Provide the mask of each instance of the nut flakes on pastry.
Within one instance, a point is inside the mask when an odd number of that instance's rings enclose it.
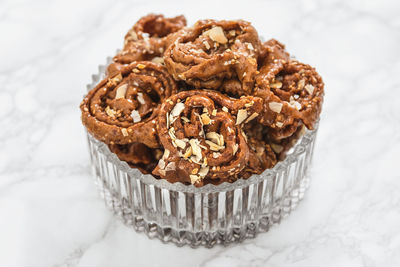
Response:
[[[178,32],[174,41],[166,50],[164,56],[164,61],[169,71],[175,79],[182,80],[196,88],[205,88],[218,90],[224,88],[223,84],[227,81],[236,81],[234,91],[229,91],[230,95],[239,96],[249,94],[253,91],[254,81],[257,70],[257,60],[260,47],[260,43],[257,32],[250,23],[242,20],[232,21],[200,20],[193,27],[184,29]]]
[[[250,96],[234,99],[214,91],[204,90],[193,90],[191,91],[183,91],[168,98],[164,103],[158,116],[158,132],[161,144],[165,150],[164,154],[153,173],[172,182],[192,183],[196,186],[201,186],[208,182],[219,183],[226,181],[234,181],[239,173],[246,167],[250,155],[245,135],[242,130],[242,125],[256,118],[262,108],[262,99]]]
[[[156,119],[159,108],[164,99],[177,92],[177,88],[175,82],[165,69],[164,67],[147,61],[133,63],[125,67],[117,74],[102,81],[93,89],[87,95],[81,103],[82,119],[83,123],[91,134],[98,139],[108,144],[117,144],[142,143],[152,148],[159,147],[158,137],[156,131]]]
[[[302,123],[309,129],[313,129],[314,125],[318,119],[322,106],[324,91],[323,92],[324,84],[321,78],[314,68],[306,64],[293,60],[286,61],[282,60],[275,60],[262,66],[259,73],[256,78],[256,86],[254,95],[260,97],[264,100],[264,112],[259,118],[259,122],[270,127],[276,139],[289,137],[300,127]]]
[[[166,41],[169,34],[176,32],[186,26],[186,20],[184,16],[179,16],[171,18],[166,18],[162,15],[150,14],[143,17],[130,29],[126,35],[123,50],[114,57],[114,61],[118,63],[125,64],[135,61],[151,60],[157,57],[162,57],[167,43]]]

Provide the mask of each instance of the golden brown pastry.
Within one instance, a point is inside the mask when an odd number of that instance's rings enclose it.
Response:
[[[216,184],[227,181],[233,181],[238,178],[238,174],[246,167],[250,154],[245,135],[242,130],[242,125],[256,118],[263,107],[261,99],[250,96],[234,99],[214,91],[204,90],[193,90],[191,91],[183,91],[168,98],[164,103],[158,116],[158,123],[157,127],[160,141],[165,151],[153,173],[172,182],[192,183],[196,186],[201,186],[213,179]]]
[[[313,129],[320,115],[324,94],[324,83],[314,68],[291,58],[284,45],[273,38],[263,43],[259,40],[258,33],[250,23],[242,20],[233,21],[201,20],[191,27],[186,27],[186,19],[182,16],[167,18],[162,15],[150,14],[141,18],[126,35],[123,50],[115,56],[106,71],[106,78],[90,91],[81,104],[82,120],[89,133],[109,146],[110,150],[133,168],[137,168],[143,172],[168,181],[194,185],[198,187],[208,184],[218,185],[224,182],[233,182],[241,178],[245,179],[274,167],[302,137],[306,128]]]
[[[164,99],[177,92],[177,88],[175,82],[164,67],[147,61],[136,62],[122,68],[120,72],[111,77],[107,78],[102,81],[93,89],[88,94],[81,103],[82,119],[83,123],[91,134],[98,139],[108,144],[117,144],[142,143],[152,148],[159,147],[158,138],[156,132],[156,118],[160,105]]]
[[[256,78],[256,86],[254,95],[263,98],[264,102],[264,112],[259,118],[259,122],[270,127],[272,134],[276,139],[290,137],[301,125],[301,121],[307,128],[312,129],[318,118],[321,111],[324,93],[323,91],[324,85],[321,78],[314,68],[306,64],[301,63],[295,60],[290,60],[287,62],[283,60],[274,60],[262,66],[259,73]]]
[[[200,20],[193,27],[184,29],[175,34],[175,39],[171,45],[166,49],[164,56],[164,61],[169,71],[175,79],[184,81],[196,88],[206,88],[224,91],[224,82],[230,83],[227,87],[231,89],[226,91],[232,95],[239,96],[252,93],[254,83],[254,79],[257,71],[257,62],[260,46],[260,42],[256,31],[249,22],[243,21],[228,21]]]
[[[135,61],[151,60],[157,57],[162,57],[167,44],[166,41],[168,35],[177,31],[186,26],[186,20],[184,16],[179,16],[171,18],[166,18],[162,15],[150,14],[149,15],[142,17],[128,32],[125,37],[124,47],[123,50],[114,57],[114,61],[118,63],[125,64]]]

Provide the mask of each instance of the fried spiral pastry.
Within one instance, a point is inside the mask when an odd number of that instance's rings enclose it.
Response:
[[[250,158],[248,164],[245,169],[242,175],[243,177],[249,176],[252,174],[260,174],[266,169],[272,168],[277,163],[277,159],[275,154],[270,145],[267,138],[269,128],[260,124],[255,120],[243,126],[243,130],[247,137],[247,142],[249,147],[250,153]]]
[[[146,174],[150,174],[157,164],[158,161],[162,155],[162,151],[159,149],[152,149],[141,143],[130,143],[132,144],[118,145],[120,144],[108,145],[110,151],[116,154],[120,160],[127,162],[130,166],[134,168],[138,168],[142,173]]]
[[[235,96],[247,95],[252,92],[254,84],[254,80],[257,70],[257,59],[260,48],[260,43],[256,30],[247,21],[228,21],[200,20],[193,27],[184,29],[178,32],[175,36],[175,40],[166,50],[164,54],[164,61],[169,71],[175,79],[182,80],[196,88],[205,88],[218,90],[222,90]],[[228,86],[224,86],[224,82],[230,82]],[[225,91],[224,87],[228,87],[230,90]]]
[[[114,57],[114,61],[119,63],[126,64],[135,61],[151,60],[156,57],[161,57],[167,45],[167,36],[181,29],[186,26],[186,20],[184,16],[179,16],[171,18],[166,18],[162,15],[150,14],[149,15],[142,17],[128,32],[125,37],[124,46],[123,50]]]
[[[136,62],[122,68],[120,72],[111,77],[105,79],[89,92],[82,102],[80,106],[82,113],[82,122],[93,136],[99,140],[108,144],[116,144],[141,143],[151,148],[159,147],[158,138],[156,132],[156,119],[160,105],[164,99],[177,92],[177,87],[174,81],[164,67],[147,61]]]
[[[204,90],[193,90],[191,91],[183,91],[168,98],[162,106],[158,116],[158,123],[157,128],[161,144],[165,150],[163,155],[153,173],[155,175],[173,182],[191,183],[198,187],[210,182],[216,184],[226,181],[233,181],[238,178],[238,174],[245,168],[249,159],[250,152],[246,141],[246,137],[242,130],[242,125],[256,118],[262,108],[262,100],[256,97],[248,96],[238,99],[234,99],[214,91]]]
[[[272,61],[261,67],[260,72],[256,78],[256,86],[254,95],[264,99],[264,112],[259,118],[259,122],[271,128],[271,136],[275,139],[279,139],[289,137],[300,127],[302,123],[309,129],[313,129],[314,125],[318,118],[321,111],[324,92],[324,84],[321,78],[314,68],[306,64],[301,63],[295,60],[286,61],[277,59]]]

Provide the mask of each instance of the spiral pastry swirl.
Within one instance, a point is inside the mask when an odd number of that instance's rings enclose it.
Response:
[[[159,147],[158,137],[156,131],[156,118],[159,111],[160,105],[164,99],[177,92],[177,86],[172,78],[163,66],[147,61],[136,62],[122,68],[120,72],[111,77],[105,79],[89,92],[82,102],[80,106],[82,113],[82,122],[90,133],[99,140],[109,144],[118,144],[141,143],[151,148]]]
[[[149,15],[142,17],[128,32],[125,37],[123,50],[114,57],[114,61],[119,63],[126,64],[135,61],[151,60],[156,57],[161,57],[166,47],[169,34],[176,32],[186,26],[186,20],[184,16],[179,16],[171,18],[166,18],[162,15],[150,14]]]
[[[262,66],[259,73],[256,78],[256,86],[254,95],[264,99],[264,111],[258,122],[271,127],[270,135],[275,139],[279,139],[289,137],[298,130],[302,123],[309,129],[313,129],[321,111],[324,93],[323,89],[324,85],[321,78],[314,68],[306,64],[301,63],[295,60],[288,61],[276,59],[272,61],[268,61],[266,65]]]
[[[184,29],[180,31],[175,35],[176,39],[166,50],[164,56],[164,61],[169,71],[175,79],[182,80],[196,88],[205,88],[219,90],[225,90],[224,82],[230,82],[228,88],[235,89],[227,92],[231,95],[239,96],[251,93],[254,85],[254,80],[257,70],[257,59],[260,47],[260,43],[256,30],[247,21],[228,21],[200,20],[193,27]]]
[[[246,167],[250,153],[245,134],[242,130],[242,126],[248,122],[257,118],[262,109],[262,100],[256,97],[248,96],[238,99],[234,99],[214,91],[204,90],[194,90],[190,91],[183,91],[168,98],[162,106],[158,116],[158,132],[161,144],[165,150],[163,156],[152,174],[166,179],[171,182],[177,182],[190,183],[196,186],[201,186],[207,183],[221,183],[225,181],[232,181],[238,178],[238,174]]]

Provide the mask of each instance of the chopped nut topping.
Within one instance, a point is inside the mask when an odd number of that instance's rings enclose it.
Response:
[[[202,155],[200,146],[199,145],[199,141],[196,139],[190,139],[189,143],[191,146],[192,150],[192,154],[194,155],[197,162],[201,160],[202,159]]]
[[[143,93],[139,92],[137,96],[137,99],[139,103],[143,105],[144,103],[145,105],[145,101],[143,97]]]
[[[239,125],[240,124],[246,119],[248,115],[247,114],[247,110],[245,109],[240,109],[238,112],[237,116],[236,125]]]
[[[295,100],[294,99],[291,95],[290,97],[290,101],[289,105],[297,109],[298,110],[300,110],[302,107],[300,103]]]
[[[222,106],[222,110],[225,112],[229,112],[228,108],[224,106],[223,108]]]
[[[143,69],[147,67],[143,64],[139,64],[138,63],[137,68],[142,69]]]
[[[186,159],[190,157],[191,155],[192,157],[192,148],[193,147],[189,146],[186,151],[183,155],[184,158]]]
[[[246,142],[248,141],[247,135],[245,134],[243,130],[241,130],[241,132],[243,136],[244,137]]]
[[[299,90],[303,89],[303,88],[305,84],[305,80],[303,79],[299,81],[297,86]]]
[[[162,159],[160,159],[158,163],[158,165],[160,169],[164,169],[165,167],[165,161]]]
[[[275,102],[271,102],[268,104],[270,109],[275,112],[278,113],[280,113],[282,109],[283,104],[281,103]]]
[[[312,95],[314,90],[314,86],[310,84],[307,84],[305,87],[306,91],[311,95]]]
[[[276,122],[276,126],[280,128],[284,125],[283,124],[282,122]]]
[[[209,169],[208,165],[207,167],[202,167],[198,173],[198,174],[200,177],[204,177],[208,174],[209,170]]]
[[[256,112],[255,112],[249,117],[248,118],[246,121],[246,123],[247,123],[256,118],[259,114]]]
[[[204,41],[203,43],[208,51],[209,48],[210,50],[210,46],[209,43],[206,41]]]
[[[161,57],[155,57],[151,60],[153,63],[160,64],[164,64],[164,59]]]
[[[133,67],[132,72],[137,73],[141,72],[140,71],[139,69],[135,68],[134,69]]]
[[[208,144],[210,148],[210,150],[214,151],[218,151],[223,149],[226,147],[224,146],[220,146],[217,144],[211,141],[207,140],[205,140],[206,144]]]
[[[199,176],[195,175],[189,175],[190,179],[191,179],[191,183],[194,184],[198,183],[201,179]]]
[[[186,123],[191,121],[186,117],[182,116],[181,119]]]
[[[248,61],[253,65],[257,65],[257,60],[254,58],[248,58]]]
[[[176,145],[182,149],[184,149],[186,147],[186,143],[185,141],[180,139],[175,139],[177,140],[174,140]]]
[[[209,117],[206,113],[203,113],[201,116],[202,123],[205,125],[207,125],[211,123],[211,119]]]
[[[123,78],[120,72],[119,74],[112,78],[108,80],[107,85],[105,86],[110,87],[115,86],[120,82],[121,82]]]
[[[213,158],[217,158],[221,156],[221,153],[217,152],[213,152],[212,156],[213,154]]]
[[[246,107],[250,107],[254,105],[254,101],[253,100],[250,102],[245,104],[244,106]]]
[[[166,116],[166,120],[167,128],[169,128],[170,124],[169,118],[169,114],[167,111]]]
[[[257,156],[262,157],[263,153],[264,155],[265,149],[263,146],[259,146],[257,147],[256,148],[256,152]]]
[[[271,145],[271,149],[272,148],[274,152],[279,153],[281,153],[283,149],[283,146],[276,144],[272,143]]]
[[[300,110],[302,106],[301,105],[299,102],[295,101],[293,101],[293,104],[297,110]]]
[[[190,163],[194,163],[193,162],[197,164],[201,164],[200,160],[196,157],[192,155],[188,160]]]
[[[191,172],[191,174],[197,174],[199,170],[198,168],[194,168]]]
[[[121,128],[121,133],[122,131],[123,136],[126,136],[124,137],[128,136],[128,132],[126,128]]]
[[[209,132],[206,134],[206,138],[212,142],[220,146],[223,146],[224,144],[224,139],[223,135],[219,134],[215,132]]]
[[[217,27],[213,27],[213,28],[204,32],[203,31],[203,35],[208,36],[214,41],[219,43],[222,44],[226,44],[228,41],[228,39],[226,38],[223,30],[222,27],[218,26]]]
[[[168,131],[169,134],[172,140],[176,140],[175,131],[174,127],[171,127]]]
[[[116,112],[108,106],[105,108],[105,110],[106,114],[111,117],[115,117]]]
[[[271,88],[278,89],[282,87],[282,82],[278,81],[277,82],[270,84],[270,86]]]
[[[184,110],[185,106],[182,102],[178,102],[180,103],[177,103],[173,109],[172,108],[171,115],[175,117],[180,115],[183,110]]]
[[[164,150],[163,159],[167,159],[169,157],[170,153],[171,152],[167,149]]]
[[[238,150],[239,147],[238,144],[234,144],[233,147],[233,155],[235,155]]]
[[[217,110],[215,108],[212,112],[212,116],[216,116],[217,112]]]
[[[136,123],[141,121],[141,117],[138,111],[137,110],[133,110],[131,114],[131,116],[133,119],[134,123]]]
[[[115,99],[125,98],[125,96],[128,86],[128,84],[124,84],[120,86],[119,86],[116,91],[116,95]]]
[[[131,39],[135,41],[139,40],[138,39],[137,35],[135,31],[131,31],[130,34]]]
[[[172,171],[176,169],[176,167],[175,162],[169,162],[167,166],[165,167],[165,171]]]

